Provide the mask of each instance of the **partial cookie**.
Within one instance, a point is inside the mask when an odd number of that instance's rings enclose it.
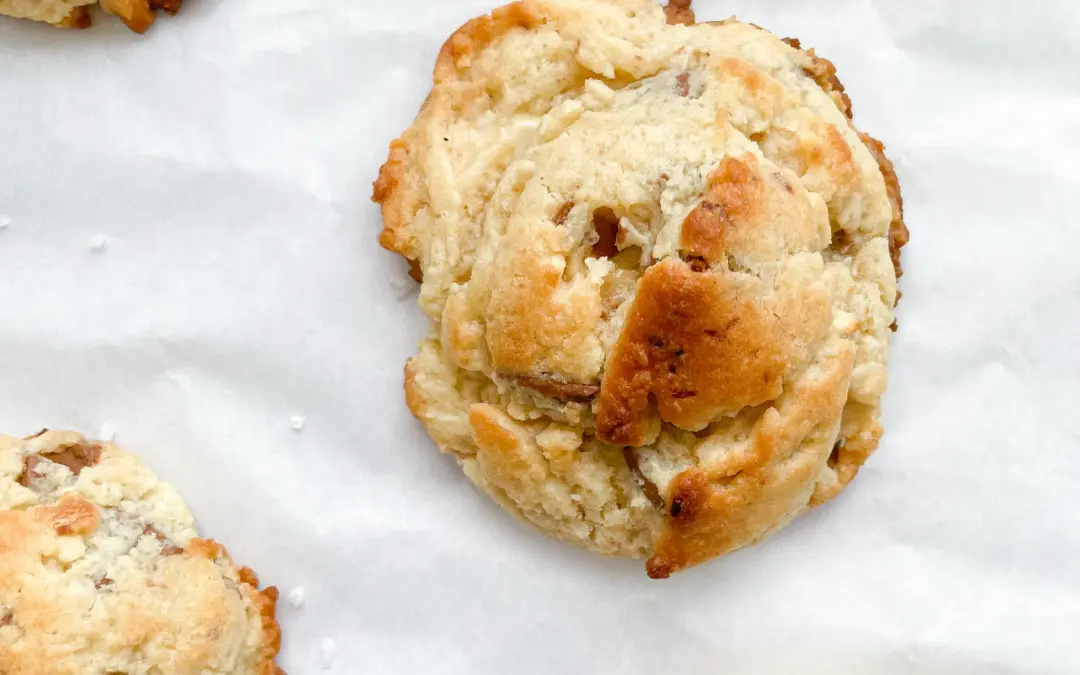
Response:
[[[75,28],[85,28],[91,25],[88,7],[99,3],[104,10],[120,17],[128,27],[139,33],[145,32],[155,19],[157,10],[162,10],[171,15],[177,14],[183,0],[0,0],[0,15],[5,15],[45,22],[58,27]]]
[[[273,586],[259,591],[257,577],[249,568],[237,568],[223,547],[213,541],[198,538],[193,518],[174,488],[159,481],[139,460],[111,444],[92,442],[77,433],[48,431],[23,440],[0,435],[0,673],[7,675],[182,675],[274,675],[282,672],[273,663],[280,646],[280,632],[274,616],[277,591]]]
[[[648,557],[648,574],[661,577],[761,539],[843,488],[877,446],[901,247],[907,240],[897,179],[880,143],[854,129],[850,102],[830,62],[754,26],[733,20],[696,26],[688,0],[673,1],[667,11],[647,0],[521,0],[467,23],[444,44],[435,66],[434,87],[413,126],[394,142],[374,188],[385,222],[380,243],[410,260],[422,282],[419,302],[432,321],[432,334],[406,368],[407,403],[443,450],[456,456],[469,478],[512,512],[557,537],[605,554]]]

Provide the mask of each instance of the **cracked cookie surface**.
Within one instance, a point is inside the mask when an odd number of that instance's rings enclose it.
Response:
[[[259,590],[257,577],[249,568],[238,568],[221,545],[198,537],[193,518],[174,488],[160,481],[139,460],[111,444],[88,441],[74,432],[46,431],[23,440],[0,434],[0,671],[6,675],[274,675],[280,672],[272,662],[280,646],[280,632],[274,617],[277,589]]]
[[[899,272],[899,249],[907,240],[897,179],[881,145],[851,125],[851,103],[831,63],[799,45],[737,20],[697,25],[687,0],[665,9],[647,0],[522,0],[465,24],[443,46],[435,66],[434,87],[415,123],[393,145],[374,187],[385,221],[380,243],[411,261],[433,333],[406,367],[406,402],[443,450],[456,456],[469,478],[512,512],[555,536],[605,554],[648,557],[647,572],[657,578],[760,540],[809,507],[837,495],[876,447]]]

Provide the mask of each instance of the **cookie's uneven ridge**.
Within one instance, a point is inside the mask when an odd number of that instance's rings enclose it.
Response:
[[[257,577],[248,568],[237,568],[222,545],[198,537],[191,514],[171,486],[162,483],[135,458],[111,444],[92,442],[73,432],[44,431],[22,440],[0,435],[0,671],[6,675],[83,675],[87,673],[203,673],[207,675],[277,675],[274,659],[280,648],[280,632],[275,619],[277,592],[273,586],[260,591]]]
[[[107,12],[119,16],[129,28],[138,33],[144,33],[154,21],[158,9],[174,16],[179,10],[183,0],[0,0],[0,15],[22,18],[45,22],[58,27],[71,28],[88,28],[91,24],[89,7],[98,4]]]
[[[877,446],[901,247],[907,242],[899,183],[880,143],[854,129],[851,102],[832,63],[797,43],[735,20],[696,25],[688,0],[674,1],[665,9],[647,0],[521,0],[465,24],[442,47],[435,69],[435,85],[414,125],[394,142],[374,188],[386,222],[379,241],[421,268],[421,305],[432,320],[433,333],[406,367],[407,403],[443,450],[455,455],[470,478],[504,506],[553,535],[603,553],[648,557],[648,573],[658,578],[765,537],[805,509],[837,495]]]

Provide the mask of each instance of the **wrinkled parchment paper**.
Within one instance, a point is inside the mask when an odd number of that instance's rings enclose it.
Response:
[[[1017,3],[866,0],[697,0],[701,20],[735,15],[801,40],[835,62],[853,98],[858,125],[886,142],[899,167],[911,230],[881,448],[845,495],[761,545],[661,582],[647,580],[641,563],[603,559],[548,540],[477,494],[450,459],[440,456],[403,404],[401,367],[427,329],[401,262],[376,247],[379,214],[367,198],[389,141],[410,122],[429,88],[431,65],[444,38],[465,19],[491,9],[494,0],[187,0],[182,13],[139,36],[100,16],[95,29],[76,33],[0,18],[0,422],[8,433],[28,434],[43,426],[110,432],[182,491],[204,530],[281,590],[285,649],[279,663],[290,673],[523,673],[1080,673],[1080,290],[1080,170],[1080,8],[1069,0]]]

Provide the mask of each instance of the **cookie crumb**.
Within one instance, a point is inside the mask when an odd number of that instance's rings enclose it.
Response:
[[[117,431],[116,425],[110,422],[105,422],[99,427],[98,439],[107,443],[111,443],[115,438]]]
[[[334,640],[330,638],[323,638],[318,649],[318,662],[321,669],[326,670],[331,669],[336,656],[336,644]]]
[[[289,605],[295,609],[301,609],[305,603],[305,591],[303,587],[296,587],[289,592],[287,598]]]
[[[107,241],[107,235],[99,233],[90,238],[88,245],[91,251],[95,253],[100,253],[105,249]]]
[[[299,415],[293,415],[290,419],[291,423],[291,427],[293,430],[298,432],[302,430],[305,424],[306,420],[305,416]]]

